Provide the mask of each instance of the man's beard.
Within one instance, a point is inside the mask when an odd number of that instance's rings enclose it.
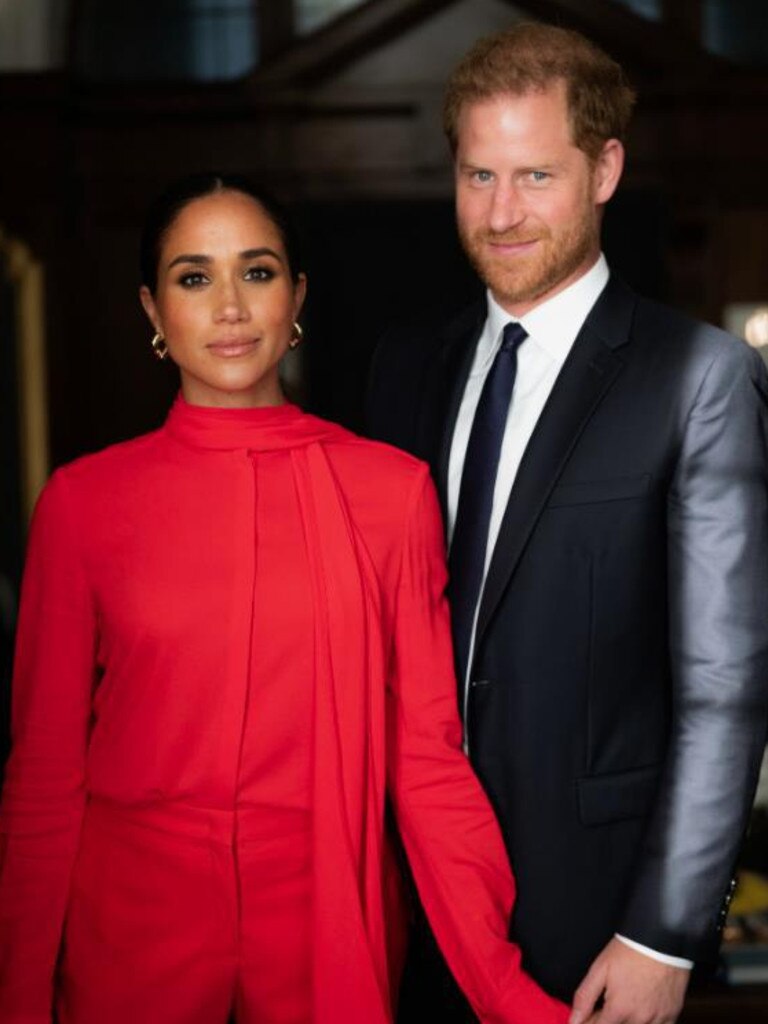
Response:
[[[544,226],[532,232],[530,227],[522,230],[497,233],[485,229],[470,235],[458,224],[462,244],[476,271],[501,305],[510,305],[535,302],[545,296],[578,270],[595,247],[599,236],[599,224],[593,207],[586,207],[579,221],[567,228],[560,228],[556,234]],[[529,254],[507,257],[493,255],[487,243],[516,244],[535,241],[535,249]]]

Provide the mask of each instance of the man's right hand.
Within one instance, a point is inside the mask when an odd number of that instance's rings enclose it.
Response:
[[[614,937],[595,960],[575,994],[569,1024],[674,1024],[680,1014],[690,976],[690,970],[665,964],[629,947]],[[604,1001],[602,1009],[595,1008],[602,995]]]

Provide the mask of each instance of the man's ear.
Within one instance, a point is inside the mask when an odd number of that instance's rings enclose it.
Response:
[[[605,143],[594,164],[592,180],[593,198],[596,205],[603,205],[612,197],[617,187],[623,171],[625,151],[622,143],[617,139],[609,139]]]

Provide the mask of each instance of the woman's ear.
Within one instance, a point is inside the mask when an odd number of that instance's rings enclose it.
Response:
[[[294,302],[293,319],[297,320],[300,314],[306,297],[307,283],[306,274],[300,273],[297,278],[294,290]]]
[[[161,320],[153,297],[149,289],[146,285],[142,285],[139,291],[139,295],[141,303],[145,312],[153,326],[155,333],[164,336]]]

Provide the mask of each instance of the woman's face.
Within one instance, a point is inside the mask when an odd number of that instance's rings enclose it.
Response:
[[[183,398],[194,405],[242,407],[276,405],[284,401],[278,377],[278,364],[288,346],[305,294],[305,277],[293,281],[280,231],[258,203],[244,193],[229,191],[194,199],[183,208],[167,230],[162,241],[155,295],[143,286],[139,297],[156,331],[164,337],[170,355],[180,369]]]

